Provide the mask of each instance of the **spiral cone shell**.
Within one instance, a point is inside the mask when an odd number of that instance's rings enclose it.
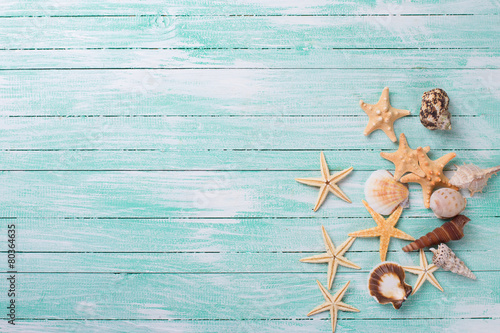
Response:
[[[407,186],[395,180],[392,174],[385,170],[378,170],[373,172],[366,182],[364,192],[366,200],[371,208],[380,214],[387,215],[391,214],[399,205],[403,205],[403,207],[407,207],[409,192]]]
[[[443,269],[466,277],[475,280],[476,276],[472,272],[455,254],[446,244],[440,244],[437,250],[433,248],[429,249],[434,253],[432,260],[435,265]]]
[[[409,252],[441,243],[445,243],[451,240],[458,240],[464,237],[463,229],[465,225],[470,219],[462,215],[458,215],[450,221],[444,223],[441,227],[437,228],[404,247],[402,251]]]
[[[368,284],[370,295],[373,296],[378,303],[383,304],[392,303],[394,308],[399,309],[402,305],[402,304],[412,292],[412,287],[405,283],[405,273],[402,267],[396,263],[388,262],[383,262],[373,268],[373,269],[370,273]]]
[[[453,189],[447,188],[442,188],[432,193],[430,200],[430,207],[434,213],[438,218],[444,219],[451,218],[461,213],[465,208],[467,201],[459,192]]]
[[[494,174],[500,171],[500,166],[498,166],[486,169],[482,169],[477,166],[473,164],[465,164],[461,166],[456,166],[457,170],[453,176],[450,180],[450,184],[451,184],[460,188],[467,188],[470,192],[471,197],[477,192],[481,192],[486,185],[489,178]]]

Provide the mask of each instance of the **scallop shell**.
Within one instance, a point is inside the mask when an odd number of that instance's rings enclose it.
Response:
[[[430,200],[430,207],[436,216],[441,219],[445,219],[454,217],[461,213],[465,208],[467,201],[459,192],[453,189],[447,188],[442,188],[432,193]]]
[[[473,164],[465,164],[462,166],[456,166],[457,170],[453,176],[450,180],[450,184],[454,185],[460,188],[467,188],[470,192],[471,197],[477,192],[481,192],[486,185],[489,178],[494,174],[500,171],[500,166],[498,166],[486,169],[482,169],[477,166]]]
[[[409,192],[407,186],[395,180],[392,174],[385,170],[378,170],[373,172],[366,182],[364,192],[366,200],[370,206],[379,214],[387,215],[391,214],[400,204],[405,208],[409,207],[408,200]]]
[[[435,265],[443,269],[475,280],[476,276],[472,272],[455,254],[446,244],[440,244],[437,250],[433,248],[429,249],[434,253],[432,260]]]
[[[391,262],[382,262],[371,271],[368,284],[370,295],[373,296],[378,303],[383,304],[391,303],[395,309],[399,309],[403,303],[412,292],[412,287],[405,283],[405,273],[403,269],[399,264]]]

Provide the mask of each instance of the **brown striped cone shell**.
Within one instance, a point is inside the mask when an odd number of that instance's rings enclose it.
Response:
[[[392,262],[382,262],[371,270],[368,283],[370,295],[373,296],[378,303],[383,304],[391,303],[395,309],[399,309],[402,305],[402,304],[412,292],[412,287],[405,283],[405,272],[401,266]]]
[[[423,248],[428,247],[442,243],[445,243],[451,240],[458,240],[464,237],[463,229],[466,223],[471,220],[465,216],[461,215],[458,215],[450,221],[444,223],[441,227],[437,228],[404,247],[403,246],[403,251],[408,252],[414,251]]]

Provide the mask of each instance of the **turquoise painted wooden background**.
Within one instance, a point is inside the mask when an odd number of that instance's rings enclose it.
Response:
[[[324,250],[319,226],[324,225],[337,245],[345,240],[347,233],[375,225],[362,205],[364,181],[374,169],[393,169],[393,164],[379,157],[379,152],[398,148],[379,131],[366,138],[361,133],[368,119],[358,106],[359,98],[374,104],[385,86],[390,87],[393,106],[411,110],[412,115],[396,122],[396,133],[405,132],[411,146],[431,145],[433,159],[452,151],[458,155],[454,163],[472,162],[484,166],[500,165],[500,78],[500,4],[496,0],[381,1],[274,0],[220,1],[2,0],[0,7],[0,241],[2,278],[0,284],[1,332],[329,332],[330,325],[327,312],[307,319],[306,314],[323,300],[314,280],[326,281],[326,266],[300,263],[298,259]],[[363,267],[358,271],[340,268],[333,289],[351,280],[345,301],[360,309],[361,313],[339,313],[338,332],[492,332],[500,328],[500,176],[491,180],[485,192],[470,199],[465,214],[471,218],[464,239],[450,245],[477,275],[477,282],[441,270],[435,274],[446,292],[442,293],[427,283],[398,310],[377,304],[367,293],[367,274],[379,260],[377,239],[357,239],[346,257]],[[340,184],[353,201],[352,205],[331,196],[317,213],[312,212],[318,189],[295,183],[294,178],[319,176],[319,151],[324,151],[332,172],[353,166],[355,171]],[[439,86],[451,96],[452,132],[431,132],[419,124],[418,113],[422,92]],[[423,208],[420,187],[411,185],[411,209],[405,210],[398,226],[417,238],[441,224],[430,211]],[[7,225],[14,223],[17,229],[17,326],[7,325]],[[392,239],[387,259],[405,265],[418,265],[418,256],[400,251],[406,242]],[[409,273],[408,280],[412,285],[417,278]]]

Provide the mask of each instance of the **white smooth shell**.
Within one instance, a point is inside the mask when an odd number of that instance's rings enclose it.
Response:
[[[371,174],[365,184],[364,192],[366,200],[371,208],[380,214],[387,215],[391,214],[401,203],[405,208],[409,194],[408,188],[400,182],[396,181],[391,173],[385,170],[377,170]]]
[[[438,218],[444,219],[451,218],[461,213],[465,209],[466,203],[466,199],[457,191],[452,189],[446,188],[442,188],[432,193],[430,200],[430,207],[434,213]]]

